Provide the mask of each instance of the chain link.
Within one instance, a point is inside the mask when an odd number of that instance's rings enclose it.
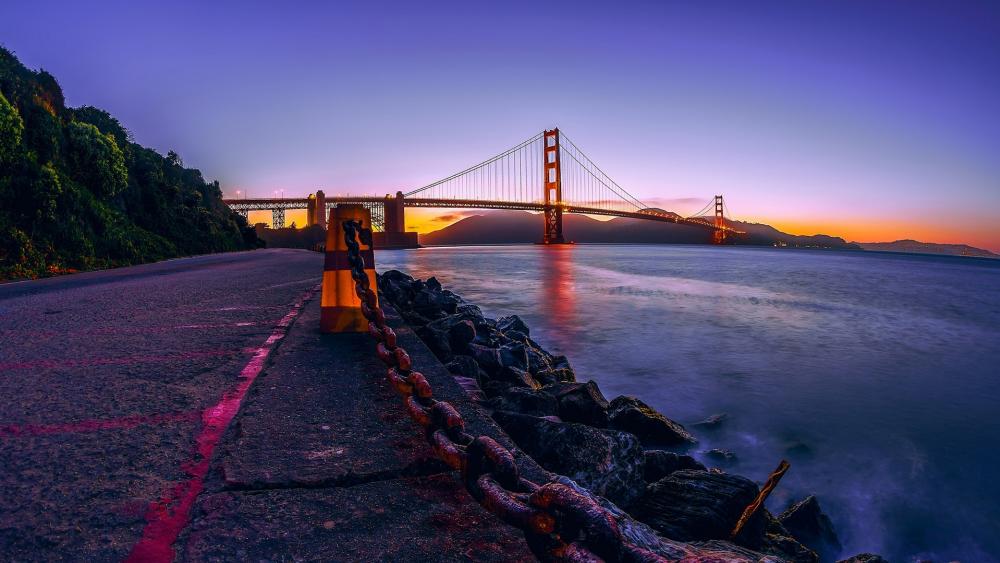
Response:
[[[378,306],[376,292],[370,286],[358,240],[370,247],[372,234],[357,221],[347,220],[342,223],[352,277],[363,314],[368,321],[368,333],[376,342],[376,355],[387,366],[386,377],[391,386],[400,394],[411,417],[425,429],[427,439],[434,452],[450,467],[460,472],[466,489],[485,509],[524,532],[529,546],[538,558],[544,561],[581,563],[595,561],[658,562],[667,560],[626,540],[611,513],[590,498],[561,483],[553,482],[539,485],[521,477],[513,453],[489,436],[474,437],[465,432],[465,422],[456,408],[448,402],[436,400],[428,380],[413,368],[410,356],[397,342],[396,334],[386,323],[384,311]]]

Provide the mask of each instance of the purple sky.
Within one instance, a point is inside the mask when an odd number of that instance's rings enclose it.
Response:
[[[765,221],[795,232],[826,232],[857,240],[891,240],[906,236],[940,242],[966,242],[1000,251],[1000,4],[993,2],[717,2],[713,3],[503,2],[489,8],[478,2],[251,3],[247,2],[39,2],[5,4],[0,21],[0,42],[33,68],[45,68],[58,78],[71,105],[96,104],[118,117],[143,145],[176,152],[230,192],[239,187],[261,197],[280,187],[288,195],[314,192],[384,193],[423,185],[485,158],[545,128],[559,126],[624,187],[646,201],[676,200],[674,210],[689,213],[719,192],[736,218]]]

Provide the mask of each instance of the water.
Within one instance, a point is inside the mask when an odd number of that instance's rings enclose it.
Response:
[[[559,248],[530,246],[442,248],[377,253],[378,270],[396,268],[422,278],[432,275],[492,316],[517,313],[531,326],[532,336],[550,351],[567,355],[581,380],[595,379],[609,399],[621,394],[634,394],[675,420],[688,424],[718,412],[731,416],[718,431],[698,432],[698,452],[717,446],[732,450],[740,461],[731,470],[761,482],[783,457],[793,465],[769,501],[770,510],[779,511],[806,494],[815,493],[835,524],[847,555],[863,551],[879,552],[896,562],[928,557],[936,561],[1000,561],[1000,416],[1000,262],[950,258],[840,252],[684,246],[580,246]]]

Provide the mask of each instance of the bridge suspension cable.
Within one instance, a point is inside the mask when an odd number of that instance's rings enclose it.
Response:
[[[543,204],[545,190],[544,161],[546,157],[544,133],[534,136],[491,158],[430,184],[404,193],[405,198],[419,198],[439,200],[459,200],[466,203],[472,202],[493,203],[498,207],[527,208]],[[645,204],[628,192],[599,167],[571,140],[560,132],[559,153],[561,164],[561,186],[562,200],[556,204],[566,207],[583,208],[606,212],[639,213],[648,208]]]
[[[649,207],[622,187],[591,160],[565,133],[561,133],[560,147],[563,155],[569,156],[572,162],[568,167],[565,161],[562,167],[563,175],[563,189],[564,200],[583,207],[593,207],[606,210],[614,210],[628,212],[640,212]]]
[[[433,183],[404,193],[405,198],[417,196],[425,198],[515,202],[532,203],[542,201],[542,132],[493,157]]]

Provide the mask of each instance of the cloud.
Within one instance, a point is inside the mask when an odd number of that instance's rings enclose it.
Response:
[[[431,222],[454,222],[464,218],[483,214],[484,210],[466,210],[464,211],[456,211],[439,215],[430,219]]]

